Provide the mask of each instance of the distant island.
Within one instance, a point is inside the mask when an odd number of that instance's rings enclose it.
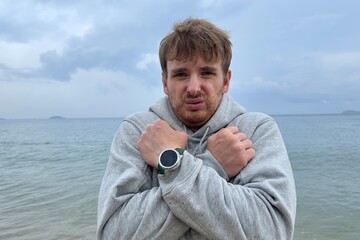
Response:
[[[348,110],[344,111],[341,113],[344,115],[360,115],[360,111]]]
[[[65,117],[59,116],[52,116],[48,119],[67,119]]]

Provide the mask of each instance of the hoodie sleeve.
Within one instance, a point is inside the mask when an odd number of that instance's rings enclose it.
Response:
[[[227,181],[214,169],[205,165],[204,161],[215,160],[208,150],[207,159],[194,157],[186,151],[179,170],[159,177],[159,181],[163,197],[173,213],[180,219],[206,238],[213,239],[292,239],[294,229],[296,200],[295,186],[292,171],[286,150],[279,130],[276,124],[270,117],[258,123],[250,123],[254,126],[246,127],[252,131],[247,133],[251,138],[257,154],[251,161],[239,174],[232,183]]]
[[[154,185],[152,177],[152,169],[145,163],[136,147],[136,144],[140,136],[140,130],[131,122],[124,120],[114,138],[111,148],[110,156],[100,189],[98,203],[98,212],[97,239],[168,239],[179,238],[185,234],[189,227],[173,214],[163,199],[160,188]]]

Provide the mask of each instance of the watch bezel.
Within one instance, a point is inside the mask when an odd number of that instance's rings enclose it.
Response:
[[[180,161],[182,157],[182,154],[178,151],[180,150],[174,149],[165,149],[160,153],[158,161],[158,172],[161,174],[165,173],[169,171],[171,171],[175,169],[180,165]],[[163,153],[167,152],[165,151],[171,151],[175,153],[177,158],[174,164],[170,166],[164,166],[161,160],[162,160]]]
[[[162,151],[159,156],[159,164],[162,168],[167,170],[170,169],[174,168],[178,163],[180,159],[180,153],[173,149],[166,149]],[[162,162],[164,153],[168,151],[170,151],[176,154],[176,159],[175,163],[170,166],[164,166]]]

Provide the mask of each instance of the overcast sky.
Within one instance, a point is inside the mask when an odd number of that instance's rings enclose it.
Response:
[[[360,1],[356,0],[258,0],[205,0],[201,1],[187,0],[180,1],[170,0],[140,0],[136,1],[126,0],[30,0],[26,1],[0,0],[0,118],[47,118],[54,115],[69,117],[123,117],[133,112],[146,111],[149,105],[164,95],[161,84],[161,72],[157,55],[159,43],[164,36],[171,31],[173,24],[188,17],[205,18],[229,32],[233,45],[232,77],[230,95],[237,100],[249,111],[258,111],[273,114],[336,113],[349,109],[360,110]]]

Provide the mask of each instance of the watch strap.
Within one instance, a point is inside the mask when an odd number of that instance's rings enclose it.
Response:
[[[185,150],[186,149],[179,148],[175,148],[175,149],[180,155],[184,155],[183,154]]]
[[[158,174],[164,174],[165,173],[165,169],[160,166],[160,164],[158,164],[157,171],[158,169]]]

